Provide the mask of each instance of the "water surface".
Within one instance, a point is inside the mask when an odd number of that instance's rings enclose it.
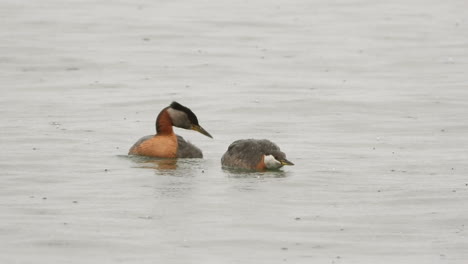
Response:
[[[37,1],[26,3],[7,0],[1,2],[0,53],[0,129],[0,187],[0,263],[465,263],[468,258],[468,198],[467,131],[468,7],[465,1],[393,1],[385,4],[372,1],[137,1]],[[213,140],[195,132],[176,129],[177,133],[203,149],[204,160],[147,160],[126,157],[128,149],[139,137],[154,133],[154,121],[159,111],[175,99],[196,112],[201,125],[214,136]],[[252,173],[226,171],[220,167],[220,158],[231,142],[243,138],[267,138],[277,143],[295,165],[279,171]]]

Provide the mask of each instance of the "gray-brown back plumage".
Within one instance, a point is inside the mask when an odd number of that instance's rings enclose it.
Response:
[[[178,144],[177,155],[178,158],[203,158],[203,155],[201,150],[197,147],[189,142],[184,140],[182,136],[177,135]]]
[[[239,168],[251,169],[255,169],[257,165],[262,161],[263,155],[274,155],[283,158],[285,157],[285,155],[276,144],[268,140],[264,139],[241,139],[243,140],[238,140],[232,143],[222,157],[221,164],[226,167]]]

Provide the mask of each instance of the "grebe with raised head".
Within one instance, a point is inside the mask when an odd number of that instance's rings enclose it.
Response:
[[[185,129],[193,130],[197,131],[206,136],[212,138],[212,136],[204,129],[199,125],[196,115],[188,108],[176,102],[172,102],[171,105],[163,109],[159,114],[156,120],[156,134],[143,137],[136,142],[130,149],[128,153],[130,155],[136,155],[163,158],[203,158],[202,152],[200,149],[189,142],[185,141],[182,137],[175,134],[173,130],[173,126]]]

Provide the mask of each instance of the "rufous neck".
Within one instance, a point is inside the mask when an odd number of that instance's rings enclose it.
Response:
[[[167,110],[167,108],[164,108],[159,114],[156,120],[156,133],[159,134],[167,135],[168,134],[173,134],[173,124],[170,116]]]

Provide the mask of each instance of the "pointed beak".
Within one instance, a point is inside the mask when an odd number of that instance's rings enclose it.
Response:
[[[294,163],[291,163],[293,162],[286,160],[288,159],[286,159],[280,160],[281,164],[284,165],[294,165]]]
[[[196,131],[208,137],[213,138],[207,131],[200,126],[198,125],[193,125],[192,124],[191,129]]]

